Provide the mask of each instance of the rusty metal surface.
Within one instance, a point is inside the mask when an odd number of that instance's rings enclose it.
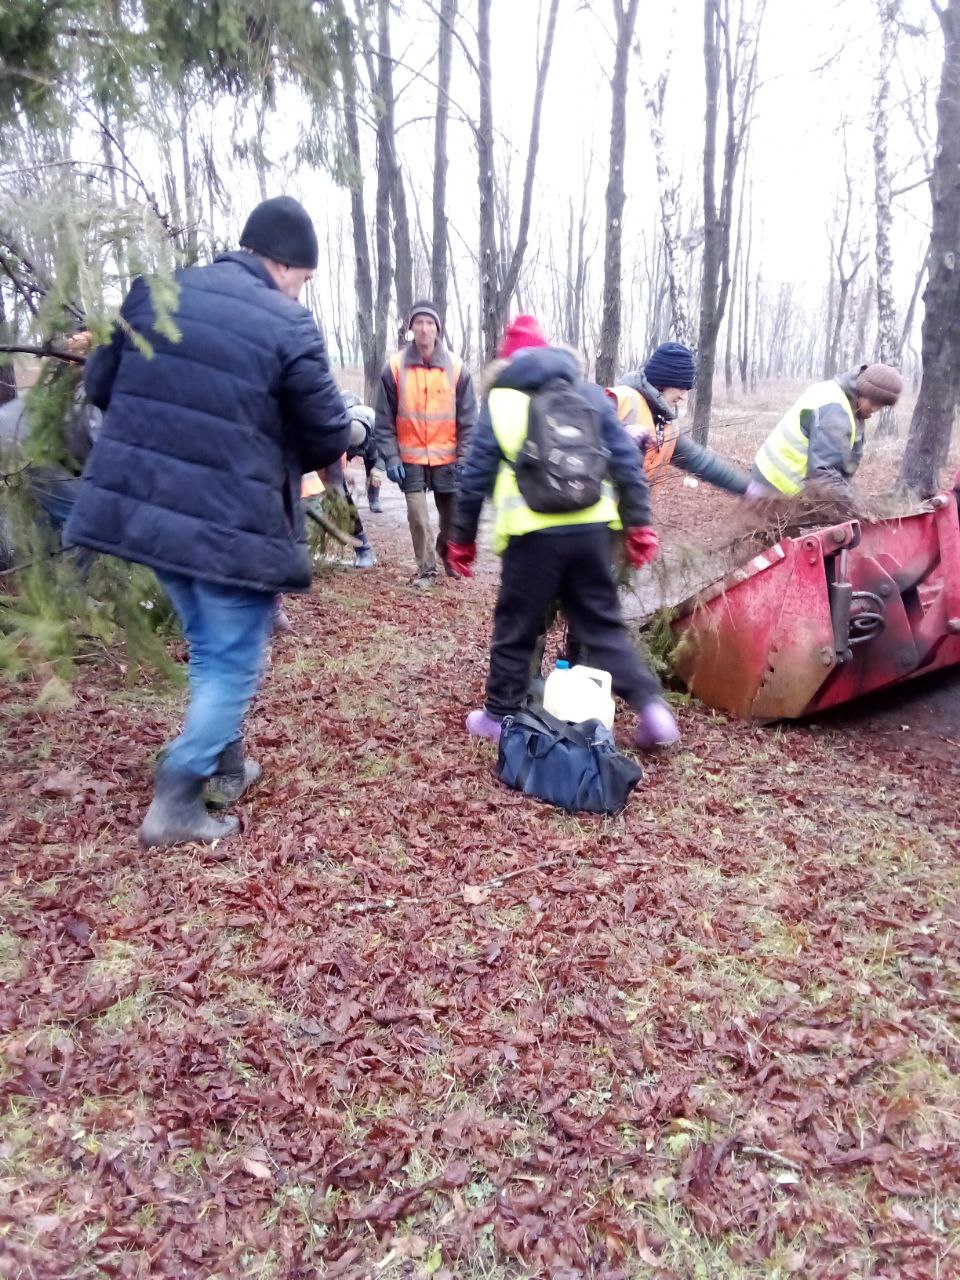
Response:
[[[674,667],[691,691],[708,704],[743,718],[766,720],[794,718],[832,707],[930,671],[960,663],[960,521],[955,493],[939,495],[921,512],[869,526],[852,521],[782,541],[738,570],[681,605],[673,626],[678,641]],[[837,602],[850,603],[849,644],[834,634],[829,585],[837,580],[850,584],[833,592]]]

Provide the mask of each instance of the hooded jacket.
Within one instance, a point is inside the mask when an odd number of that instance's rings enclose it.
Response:
[[[88,398],[105,412],[102,428],[85,467],[77,503],[65,529],[65,540],[105,553],[218,584],[271,592],[307,590],[312,577],[300,503],[301,474],[336,461],[346,449],[351,421],[329,368],[324,340],[310,312],[278,291],[261,258],[241,252],[224,254],[212,264],[176,273],[177,297],[172,317],[179,340],[158,331],[150,287],[138,277],[126,298],[110,343],[98,349],[86,365],[85,381]]]
[[[523,348],[496,372],[492,385],[521,391],[531,395],[555,378],[564,379],[577,388],[600,417],[604,442],[609,454],[609,474],[618,492],[620,517],[624,528],[650,525],[649,489],[643,473],[636,447],[618,420],[612,403],[600,387],[582,380],[578,356],[562,347]],[[500,466],[506,463],[493,431],[488,402],[485,398],[460,480],[457,505],[450,538],[455,543],[474,543],[484,498],[492,496]],[[587,526],[576,524],[542,531],[554,536],[583,530]]]

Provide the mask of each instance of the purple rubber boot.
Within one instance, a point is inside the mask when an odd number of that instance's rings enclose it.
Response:
[[[671,746],[680,740],[680,732],[672,713],[666,703],[660,699],[652,699],[642,707],[638,715],[634,736],[634,744],[642,750],[649,750]]]
[[[466,727],[469,735],[485,738],[495,743],[499,743],[501,732],[501,723],[488,715],[485,709],[481,708],[470,712],[466,719]]]

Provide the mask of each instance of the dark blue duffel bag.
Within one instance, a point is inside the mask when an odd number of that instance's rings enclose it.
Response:
[[[569,812],[583,811],[610,814],[619,813],[626,804],[631,790],[641,781],[643,769],[616,750],[611,732],[600,721],[592,720],[574,725],[550,716],[542,707],[528,703],[517,715],[504,718],[500,737],[497,775],[503,783],[528,795],[551,803]]]

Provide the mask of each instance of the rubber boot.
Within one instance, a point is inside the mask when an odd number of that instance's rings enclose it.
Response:
[[[203,791],[205,779],[161,766],[156,775],[154,795],[139,831],[139,842],[144,847],[168,847],[183,843],[199,842],[208,843],[234,835],[239,831],[239,822],[235,817],[217,818],[208,813],[203,802]]]
[[[380,486],[371,484],[367,488],[367,494],[369,510],[374,513],[382,513],[382,507],[380,501]]]
[[[670,747],[680,740],[680,731],[669,707],[662,699],[654,698],[647,702],[639,711],[634,736],[634,745],[643,750],[653,750]]]
[[[205,799],[207,806],[216,809],[224,808],[238,800],[242,794],[258,781],[262,775],[262,767],[255,761],[244,758],[242,738],[230,744],[221,752],[216,765],[214,774],[208,781]]]
[[[366,532],[362,531],[359,535],[361,545],[356,549],[354,567],[364,569],[375,567],[377,562],[369,542]]]
[[[495,743],[499,743],[502,726],[500,721],[495,719],[488,714],[484,707],[470,712],[466,718],[466,726],[469,736],[485,738]]]

